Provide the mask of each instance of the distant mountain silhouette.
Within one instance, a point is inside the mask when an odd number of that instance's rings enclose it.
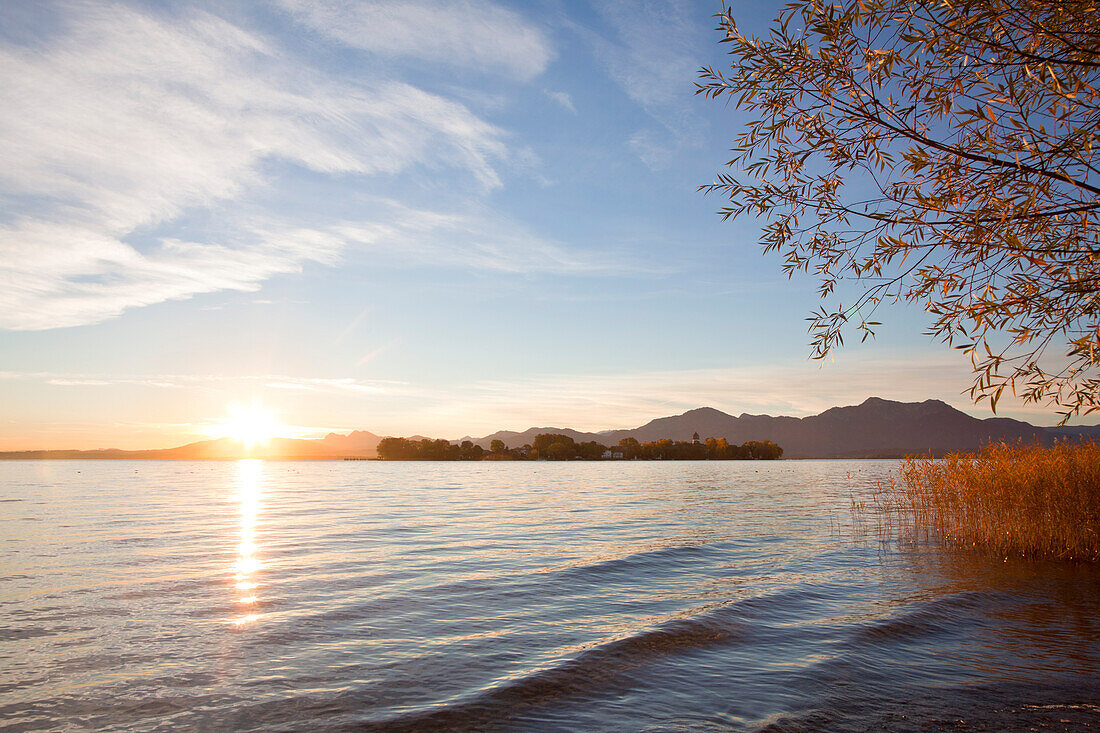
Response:
[[[1047,428],[1048,435],[1059,438],[1064,438],[1072,440],[1095,440],[1100,441],[1100,426],[1075,426],[1071,427],[1061,427]]]
[[[323,444],[322,451],[334,454],[345,455],[350,457],[373,456],[381,437],[366,431],[358,430],[346,435],[330,433],[320,442]],[[315,441],[303,441],[307,442],[317,442]]]
[[[242,458],[295,459],[315,460],[345,458],[373,458],[376,454],[376,447],[381,437],[366,431],[355,431],[346,435],[331,433],[318,440],[276,438],[247,450],[239,441],[228,438],[201,441],[173,448],[148,450],[61,450],[0,452],[0,459],[76,458],[83,459],[161,459],[184,460],[230,460]]]
[[[610,444],[600,434],[583,432],[567,428],[547,427],[534,427],[522,432],[508,431],[500,431],[478,439],[468,436],[461,440],[470,440],[485,449],[489,449],[492,440],[501,439],[509,448],[518,447],[532,443],[538,434],[563,434],[577,442],[597,441],[606,444]]]
[[[680,415],[659,418],[635,429],[588,433],[565,428],[531,428],[523,432],[501,431],[478,439],[466,438],[486,449],[497,438],[512,448],[531,443],[539,433],[563,433],[578,442],[595,441],[610,446],[627,437],[649,442],[665,438],[688,441],[696,431],[703,438],[723,438],[736,445],[752,440],[770,440],[783,447],[785,458],[848,458],[893,457],[930,453],[937,456],[954,451],[974,451],[991,442],[1049,443],[1056,439],[1100,439],[1100,426],[1045,428],[1006,418],[976,419],[938,400],[904,403],[872,397],[857,406],[835,407],[815,416],[801,418],[743,414],[736,417],[710,407],[695,408]],[[381,437],[363,430],[344,435],[332,433],[319,440],[276,439],[247,452],[239,442],[227,438],[197,442],[170,449],[128,451],[115,449],[86,451],[65,450],[0,452],[0,459],[69,458],[177,459],[233,459],[245,457],[297,459],[374,458]]]
[[[942,455],[952,451],[974,451],[991,442],[1049,442],[1055,435],[1073,438],[1100,436],[1100,428],[1046,429],[1008,418],[976,419],[938,400],[929,400],[919,403],[903,403],[872,397],[857,406],[835,407],[815,416],[803,418],[743,414],[736,417],[710,407],[694,409],[680,415],[660,418],[634,429],[584,433],[554,429],[578,440],[594,440],[611,446],[627,436],[642,441],[653,441],[665,438],[688,441],[696,431],[704,438],[725,438],[733,445],[752,440],[770,440],[783,447],[786,458],[895,457],[914,454]],[[539,432],[551,432],[551,429],[532,429],[521,433],[503,431],[474,441],[486,448],[492,439],[501,439],[511,447],[527,443]]]
[[[613,442],[628,436],[641,440],[655,440],[658,436],[687,441],[695,430],[705,437],[724,437],[731,443],[739,444],[749,440],[771,440],[784,448],[784,457],[796,458],[893,457],[914,454],[940,455],[953,451],[974,451],[991,442],[1046,442],[1047,430],[1020,421],[1004,418],[976,419],[938,400],[929,400],[919,403],[903,403],[871,397],[858,406],[835,407],[815,416],[800,418],[745,414],[735,417],[711,408],[692,410],[678,416],[658,419],[636,430],[615,432],[604,437]]]

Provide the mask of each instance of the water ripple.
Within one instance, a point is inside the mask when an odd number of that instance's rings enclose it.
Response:
[[[4,730],[743,730],[747,731],[1056,729],[1100,728],[1100,570],[1084,565],[995,561],[932,547],[894,545],[845,526],[851,496],[864,496],[893,466],[889,461],[545,464],[211,463],[0,462],[0,727]]]

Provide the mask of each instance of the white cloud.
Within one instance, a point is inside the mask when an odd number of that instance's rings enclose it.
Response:
[[[345,44],[385,56],[413,57],[451,66],[469,67],[529,79],[541,73],[553,57],[553,50],[544,33],[514,11],[480,0],[360,0],[354,3],[343,0],[280,0],[281,4],[303,22],[322,33]]]
[[[706,405],[737,415],[744,413],[802,417],[817,414],[831,407],[857,404],[872,396],[908,402],[937,398],[980,418],[993,416],[985,405],[975,406],[960,389],[971,377],[967,360],[946,355],[890,360],[864,360],[848,364],[801,361],[726,368],[589,375],[547,375],[518,380],[482,381],[435,396],[416,412],[405,406],[400,418],[405,424],[454,425],[453,434],[482,435],[500,429],[523,430],[533,426],[569,427],[588,431],[637,427],[655,418],[675,414]],[[998,416],[1013,417],[1041,425],[1057,422],[1053,409],[1024,404],[1006,397],[999,406]]]
[[[26,221],[16,226],[0,228],[0,251],[7,255],[0,265],[0,327],[15,330],[35,330],[89,324],[117,316],[127,309],[224,289],[254,291],[270,276],[298,272],[306,261],[332,265],[343,245],[341,240],[311,232],[288,232],[277,242],[265,242],[237,247],[163,239],[154,247],[143,252],[87,227]]]
[[[482,190],[501,185],[495,166],[508,155],[503,132],[457,103],[400,82],[373,80],[355,85],[327,80],[302,66],[267,39],[200,11],[169,17],[113,4],[65,4],[61,29],[37,46],[0,46],[0,78],[4,79],[0,111],[0,197],[19,202],[0,227],[0,328],[37,329],[95,323],[130,308],[222,289],[253,290],[272,275],[297,271],[307,262],[332,264],[345,242],[334,235],[290,227],[262,238],[240,236],[231,241],[200,243],[164,238],[140,247],[133,238],[190,210],[227,202],[265,183],[264,161],[285,161],[322,174],[394,174],[413,167],[453,167],[469,171]]]
[[[647,0],[641,3],[625,0],[611,0],[597,4],[597,10],[617,32],[619,42],[605,41],[597,46],[601,59],[610,74],[631,98],[649,109],[677,104],[693,93],[693,84],[699,64],[694,48],[698,41],[696,29],[688,18],[692,6],[685,0]]]
[[[117,386],[179,389],[214,385],[247,386],[261,386],[275,389],[335,393],[350,393],[376,395],[399,395],[409,393],[412,388],[405,382],[394,380],[368,380],[345,377],[303,377],[280,375],[251,375],[243,376],[200,374],[167,374],[111,376],[96,376],[76,374],[55,374],[47,372],[27,372],[1,371],[0,380],[41,382],[52,386],[75,387],[106,387]]]
[[[572,113],[576,114],[576,110],[571,97],[568,93],[561,91],[545,90],[545,94],[551,99],[564,108]]]
[[[269,388],[294,390],[312,392],[316,391],[327,392],[346,392],[376,395],[390,394],[394,392],[395,382],[366,381],[349,378],[297,378],[275,377],[263,382],[264,386]]]
[[[513,220],[475,208],[461,213],[438,212],[412,208],[392,200],[381,201],[369,220],[343,223],[324,230],[324,234],[342,238],[348,246],[372,252],[372,261],[379,265],[400,265],[409,264],[469,268],[509,273],[539,272],[585,274],[628,271],[633,268],[605,254],[568,249],[560,243],[538,236]]]
[[[675,161],[678,144],[677,138],[666,131],[657,131],[650,129],[642,129],[631,135],[628,141],[629,146],[642,161],[650,168],[654,170],[659,170],[667,168]]]
[[[613,80],[658,123],[659,128],[635,131],[627,143],[649,167],[657,169],[667,167],[682,147],[698,145],[701,139],[699,128],[703,123],[688,110],[688,103],[693,95],[700,59],[698,52],[699,28],[691,21],[692,5],[686,0],[650,0],[640,3],[623,0],[610,0],[596,4],[597,11],[614,30],[617,38],[608,39],[590,31],[581,31],[595,49],[597,57]]]

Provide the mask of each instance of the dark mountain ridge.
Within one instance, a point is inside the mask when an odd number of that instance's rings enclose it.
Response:
[[[690,440],[696,431],[703,438],[725,438],[733,445],[752,440],[771,440],[784,448],[784,458],[839,458],[894,457],[916,454],[942,455],[954,451],[975,451],[992,442],[1048,443],[1056,437],[1077,438],[1100,437],[1100,428],[1042,428],[1009,418],[974,418],[936,399],[917,403],[904,403],[871,397],[859,405],[831,408],[817,415],[802,418],[742,413],[736,417],[710,407],[692,409],[680,415],[658,418],[638,428],[597,433],[568,434],[576,440],[594,440],[612,446],[628,436],[644,442],[662,439]],[[486,448],[492,439],[502,439],[511,447],[508,437],[527,437],[529,433],[550,431],[533,429],[522,433],[499,432],[474,442]]]

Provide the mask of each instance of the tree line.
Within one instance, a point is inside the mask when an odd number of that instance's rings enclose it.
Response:
[[[546,433],[537,435],[532,443],[509,449],[502,440],[492,440],[488,451],[468,440],[456,445],[444,439],[427,439],[415,440],[398,437],[383,438],[376,447],[380,460],[600,460],[609,458],[627,460],[773,460],[781,458],[784,450],[772,441],[748,441],[740,445],[732,445],[724,438],[711,438],[700,442],[665,439],[644,442],[631,438],[623,438],[613,448],[594,441],[577,442],[565,434]]]

